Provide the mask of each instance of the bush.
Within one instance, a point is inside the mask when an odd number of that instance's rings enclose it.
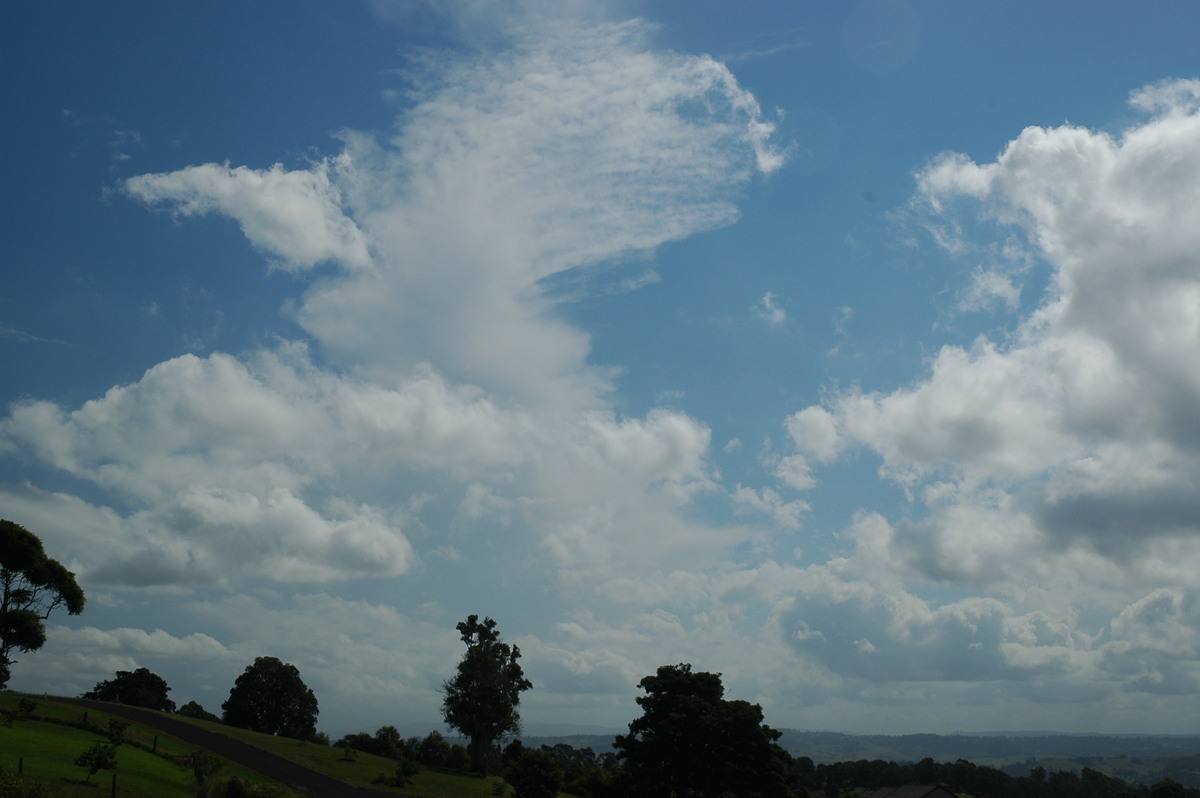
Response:
[[[463,772],[469,770],[471,766],[471,759],[468,749],[463,745],[459,744],[451,747],[444,765],[447,769]]]
[[[89,784],[91,776],[101,770],[107,770],[116,769],[116,745],[105,745],[97,743],[82,753],[75,759],[74,764],[88,769],[84,782]]]
[[[292,794],[276,785],[259,784],[251,784],[236,776],[231,776],[221,779],[212,781],[197,792],[197,798],[287,798]]]
[[[38,782],[24,782],[22,778],[8,768],[0,766],[0,798],[50,798],[50,792],[45,784]]]
[[[512,749],[513,753],[504,772],[504,778],[514,789],[514,798],[556,798],[562,783],[562,772],[551,755],[544,751],[522,748]]]
[[[411,783],[413,779],[421,770],[421,765],[411,760],[401,758],[391,778],[385,774],[381,774],[373,780],[373,783],[382,786],[404,787]]]
[[[451,747],[439,731],[431,731],[419,744],[416,759],[422,764],[431,767],[449,767],[448,763]]]

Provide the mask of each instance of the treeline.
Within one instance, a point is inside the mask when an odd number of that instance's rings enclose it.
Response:
[[[808,756],[793,757],[780,751],[786,762],[786,782],[775,798],[840,798],[853,795],[861,788],[899,787],[908,784],[945,784],[954,792],[980,798],[1200,798],[1200,789],[1186,788],[1168,778],[1151,786],[1128,784],[1123,780],[1086,767],[1079,771],[1051,771],[1035,766],[1027,776],[1013,776],[1004,771],[963,760],[939,763],[928,757],[912,764],[881,760],[862,760],[815,764]],[[625,798],[635,790],[614,751],[596,752],[590,747],[577,748],[565,743],[530,748],[517,741],[507,745],[499,755],[500,773],[510,784],[520,783],[530,769],[538,769],[546,782],[557,785],[561,792],[585,798]],[[386,726],[373,733],[346,734],[333,745],[434,768],[457,771],[466,770],[470,760],[464,745],[453,744],[435,731],[426,736],[402,738],[394,727]]]
[[[939,761],[1002,759],[1015,762],[1028,759],[1067,758],[1080,760],[1079,766],[1095,766],[1087,759],[1134,757],[1145,759],[1193,755],[1200,751],[1200,735],[991,734],[964,734],[852,735],[843,733],[802,731],[785,729],[779,742],[791,751],[801,752],[819,762],[830,762],[866,759],[875,760],[915,761],[927,756]]]
[[[797,783],[813,796],[839,796],[853,787],[895,787],[907,784],[947,784],[956,792],[969,794],[978,798],[1200,798],[1200,789],[1186,788],[1168,778],[1151,786],[1127,784],[1124,780],[1086,767],[1079,771],[1047,771],[1041,767],[1034,767],[1027,776],[1013,776],[1001,770],[960,759],[954,762],[938,763],[929,757],[913,764],[879,760],[861,760],[815,765],[806,757],[797,757],[793,771],[799,778]]]
[[[525,795],[536,794],[530,787],[534,779],[530,772],[537,772],[536,782],[556,785],[559,791],[583,797],[611,798],[623,793],[617,792],[613,777],[620,772],[616,754],[610,751],[597,754],[591,747],[578,748],[562,743],[531,749],[518,740],[510,743],[498,753],[500,773],[509,784],[526,784]],[[451,742],[436,730],[424,736],[402,737],[395,726],[382,726],[372,734],[364,732],[347,734],[333,743],[333,747],[397,760],[398,772],[414,772],[410,765],[452,772],[465,772],[471,768],[471,758],[466,745]]]

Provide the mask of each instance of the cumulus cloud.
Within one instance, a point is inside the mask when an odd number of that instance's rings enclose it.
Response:
[[[1051,267],[1053,278],[1041,302],[1006,340],[979,338],[967,346],[947,345],[930,358],[927,376],[894,392],[847,390],[787,420],[796,450],[782,476],[799,488],[812,481],[811,469],[849,449],[867,449],[880,457],[880,475],[905,487],[916,506],[917,519],[859,521],[853,561],[868,580],[888,572],[915,585],[947,584],[1000,597],[1027,595],[1031,585],[1044,585],[1057,602],[1086,602],[1107,621],[1060,618],[1054,626],[1073,643],[1028,643],[1041,607],[984,597],[937,603],[908,592],[882,591],[850,578],[840,599],[834,592],[799,603],[791,622],[794,647],[834,668],[856,669],[863,678],[884,678],[874,663],[890,660],[897,678],[1025,678],[1050,666],[1125,689],[1175,691],[1193,683],[1194,673],[1165,642],[1167,631],[1193,654],[1195,567],[1200,558],[1200,311],[1200,191],[1200,120],[1197,81],[1174,81],[1139,90],[1131,103],[1149,116],[1117,135],[1070,126],[1026,129],[994,162],[979,164],[959,154],[943,155],[919,173],[916,202],[940,229],[966,229],[956,220],[974,211],[1025,237],[1025,247]],[[978,270],[971,277],[970,304],[985,304],[990,297],[1016,308],[1016,285]]]
[[[767,488],[758,490],[740,485],[733,494],[735,505],[740,512],[751,512],[764,514],[771,518],[775,525],[782,529],[793,530],[800,528],[802,516],[811,509],[807,503],[799,500],[786,501],[777,491]]]
[[[558,17],[513,27],[500,48],[484,47],[465,58],[445,52],[413,66],[407,104],[390,136],[345,131],[342,152],[301,170],[208,164],[126,180],[127,195],[181,217],[213,213],[236,219],[251,244],[297,274],[326,261],[334,264],[287,309],[312,337],[311,347],[289,342],[245,354],[177,357],[75,409],[36,399],[17,403],[0,424],[0,445],[96,486],[111,505],[83,509],[99,539],[113,534],[123,545],[97,549],[84,542],[89,577],[115,585],[235,584],[255,573],[282,583],[404,574],[418,561],[411,535],[522,528],[566,571],[617,569],[646,555],[692,548],[704,559],[722,556],[693,545],[722,535],[679,517],[678,509],[717,484],[708,459],[710,429],[684,413],[655,408],[640,418],[620,416],[608,408],[609,372],[588,362],[588,337],[558,316],[544,281],[563,272],[603,264],[736,220],[738,195],[752,175],[776,170],[782,161],[769,142],[773,126],[725,66],[708,57],[655,52],[644,21],[572,23]],[[431,552],[463,551],[457,542],[427,540]],[[60,497],[32,490],[29,504],[62,504]]]
[[[339,267],[311,285],[291,310],[335,369],[316,366],[305,347],[288,343],[242,355],[183,356],[158,364],[138,380],[74,409],[39,400],[18,403],[0,425],[0,444],[102,489],[113,506],[79,508],[96,540],[121,540],[118,546],[75,545],[91,579],[126,585],[236,584],[255,573],[283,582],[403,575],[417,559],[409,536],[446,523],[459,535],[520,525],[567,571],[616,569],[650,551],[674,551],[716,534],[677,517],[676,508],[715,486],[707,461],[711,432],[686,414],[658,409],[641,418],[620,417],[606,408],[607,372],[587,363],[587,336],[558,318],[541,281],[564,271],[599,264],[734,221],[739,190],[753,174],[779,167],[768,141],[772,126],[724,66],[709,58],[657,53],[646,46],[647,25],[639,22],[560,25],[561,21],[479,58],[433,60],[412,72],[411,100],[391,137],[346,132],[343,152],[303,170],[209,164],[131,179],[124,184],[129,196],[184,217],[212,212],[237,219],[250,243],[294,272],[328,261]],[[31,490],[29,513],[64,503],[59,496]],[[429,540],[431,552],[463,550],[457,543]],[[412,485],[411,494],[386,495],[396,482]]]
[[[287,171],[280,163],[264,170],[213,164],[195,166],[171,173],[142,175],[128,179],[123,186],[129,195],[148,204],[168,207],[179,217],[217,213],[236,219],[250,242],[263,252],[278,259],[279,266],[290,271],[301,271],[326,261],[334,261],[345,267],[364,267],[370,263],[367,242],[361,230],[342,212],[340,194],[330,179],[331,164],[327,160],[308,170]]]
[[[13,671],[28,691],[67,695],[77,695],[92,688],[99,681],[112,678],[117,670],[131,671],[145,666],[163,676],[162,663],[184,661],[203,671],[230,658],[231,652],[215,638],[198,632],[179,637],[160,629],[149,631],[125,627],[102,629],[92,626],[74,627],[50,626],[45,646],[37,652],[25,655]]]

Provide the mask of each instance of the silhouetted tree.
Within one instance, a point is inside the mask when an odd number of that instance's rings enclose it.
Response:
[[[468,748],[473,768],[486,774],[494,745],[502,739],[520,733],[520,718],[518,707],[521,693],[533,686],[524,676],[519,660],[521,655],[519,648],[502,642],[493,619],[487,617],[480,623],[477,615],[471,615],[456,626],[467,649],[458,666],[456,676],[444,683],[443,716],[447,724],[463,733],[469,740]]]
[[[1153,785],[1150,792],[1151,798],[1184,798],[1185,794],[1184,788],[1180,783],[1168,778],[1158,782]]]
[[[55,608],[65,607],[72,616],[82,613],[85,597],[73,574],[57,561],[46,556],[41,540],[33,533],[13,521],[0,519],[0,690],[6,686],[11,674],[10,666],[17,661],[10,656],[14,650],[24,652],[36,650],[44,645],[46,638],[44,622]]]
[[[378,755],[393,758],[403,755],[401,750],[403,743],[403,739],[397,729],[389,724],[378,728],[373,738],[375,751]]]
[[[775,742],[781,733],[763,724],[762,708],[742,700],[724,700],[720,674],[692,671],[690,664],[660,667],[655,675],[646,676],[639,684],[647,694],[636,699],[645,714],[629,724],[629,735],[619,735],[614,743],[630,781],[630,788],[638,795],[706,798],[732,794],[747,798],[786,795],[785,774],[790,757]]]
[[[315,723],[319,711],[317,699],[301,678],[297,668],[274,657],[266,656],[257,658],[237,679],[228,699],[222,704],[224,723],[256,731],[304,740],[313,740],[316,735]]]
[[[216,722],[222,720],[216,715],[208,711],[200,704],[194,700],[192,700],[181,706],[176,712],[177,715]]]
[[[167,695],[171,689],[163,678],[143,667],[133,671],[117,671],[114,679],[98,682],[92,690],[82,695],[83,698],[113,702],[162,711],[171,712],[175,711],[175,703]]]
[[[414,758],[423,764],[433,767],[442,767],[447,766],[451,749],[451,745],[439,731],[433,730],[424,738],[417,738]]]
[[[514,798],[556,798],[563,781],[563,773],[554,757],[545,751],[526,748],[517,740],[505,752],[504,780],[514,788]]]

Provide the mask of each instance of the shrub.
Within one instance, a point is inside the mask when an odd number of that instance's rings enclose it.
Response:
[[[75,759],[74,764],[89,769],[83,783],[89,783],[91,776],[101,770],[107,770],[116,769],[116,745],[105,745],[97,743],[82,753]]]

